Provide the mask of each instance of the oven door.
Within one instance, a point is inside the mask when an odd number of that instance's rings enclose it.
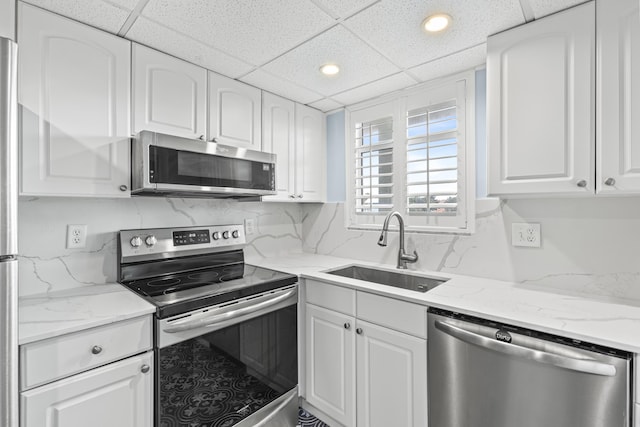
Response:
[[[295,426],[297,419],[297,284],[247,298],[159,320],[157,324],[156,425],[164,427],[185,426]]]

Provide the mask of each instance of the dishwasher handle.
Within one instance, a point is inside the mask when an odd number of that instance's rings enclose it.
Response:
[[[578,359],[554,354],[492,339],[463,329],[440,320],[436,320],[435,325],[437,329],[462,341],[471,344],[483,347],[501,353],[567,369],[596,375],[613,377],[617,373],[615,366],[593,360],[582,359]]]

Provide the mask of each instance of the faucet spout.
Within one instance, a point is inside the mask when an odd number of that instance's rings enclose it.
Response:
[[[383,225],[381,234],[378,240],[378,246],[387,246],[387,237],[389,224],[391,217],[397,217],[399,225],[399,247],[397,264],[397,268],[406,270],[408,262],[413,263],[418,260],[417,252],[414,250],[413,254],[409,254],[405,253],[404,244],[404,221],[400,213],[396,211],[393,211],[386,216]]]

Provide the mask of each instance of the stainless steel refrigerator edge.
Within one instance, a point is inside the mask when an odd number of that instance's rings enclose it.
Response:
[[[17,193],[18,183],[17,126],[17,45],[9,39],[0,38],[0,425],[4,427],[18,427],[18,326],[17,299],[18,295],[17,282]]]

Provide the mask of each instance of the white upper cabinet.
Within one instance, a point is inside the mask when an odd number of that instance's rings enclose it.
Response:
[[[296,182],[295,197],[302,202],[324,202],[326,198],[326,148],[325,125],[325,117],[322,112],[296,103],[295,117],[296,121],[296,152],[295,156],[296,172]]]
[[[132,52],[133,104],[133,127],[135,133],[145,130],[154,131],[189,138],[199,138],[204,140],[206,136],[207,109],[207,70],[163,53],[134,43]]]
[[[261,90],[213,72],[209,72],[209,127],[208,140],[219,143],[258,150],[262,150],[261,133],[261,113],[262,109],[261,96]]]
[[[595,3],[590,2],[501,33],[488,38],[487,75],[488,191],[490,195],[566,194],[585,195],[593,194],[595,187],[595,131],[594,127],[595,97]]]
[[[263,200],[293,200],[295,192],[295,172],[296,168],[295,149],[295,104],[296,103],[264,91],[262,100],[263,104],[263,116],[262,131],[263,151],[276,154],[276,185],[277,195],[264,197]]]
[[[93,196],[129,196],[130,167],[129,163],[130,111],[130,42],[120,38],[20,2],[18,22],[19,63],[19,99],[21,114],[21,195]]]
[[[597,5],[597,53],[598,57],[597,110],[597,160],[596,189],[598,193],[607,194],[640,193],[640,28],[639,4],[637,0],[598,0]]]

